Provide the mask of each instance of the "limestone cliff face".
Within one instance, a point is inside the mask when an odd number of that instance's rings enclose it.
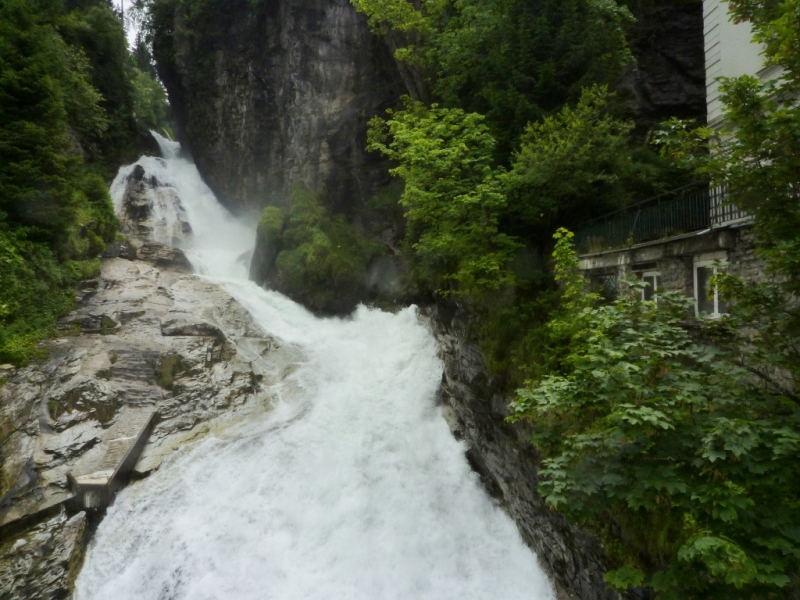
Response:
[[[620,94],[639,123],[639,129],[644,130],[672,116],[697,119],[701,123],[705,121],[706,111],[705,66],[703,28],[703,0],[649,0],[638,3],[633,11],[637,21],[630,34],[631,49],[634,60],[619,87]]]
[[[154,42],[154,52],[176,116],[180,141],[189,149],[201,173],[223,203],[238,213],[270,204],[285,205],[294,185],[301,183],[316,191],[325,188],[325,204],[333,211],[357,218],[364,201],[389,181],[384,162],[365,151],[367,120],[384,110],[404,92],[402,80],[386,43],[371,34],[364,18],[355,11],[348,0],[273,0],[255,3],[248,0],[233,0],[215,4],[200,15],[187,15],[180,3],[165,19]]]
[[[293,186],[301,182],[314,191],[325,187],[327,207],[356,221],[366,218],[362,203],[388,182],[384,161],[365,151],[367,121],[406,93],[425,99],[428,93],[419,77],[392,58],[393,50],[405,42],[394,33],[385,38],[373,37],[362,15],[357,14],[348,0],[229,0],[210,0],[198,14],[187,15],[181,2],[162,17],[154,43],[154,53],[176,117],[180,141],[189,149],[208,184],[228,207],[240,212],[270,204],[285,204]],[[631,32],[631,49],[635,59],[618,89],[643,130],[672,115],[702,120],[705,116],[705,87],[702,0],[647,0],[633,7],[637,21]]]

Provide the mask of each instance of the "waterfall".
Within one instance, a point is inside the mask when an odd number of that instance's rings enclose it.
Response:
[[[157,472],[120,493],[98,528],[75,588],[77,600],[235,599],[316,600],[541,600],[554,598],[549,582],[511,520],[485,491],[465,458],[463,444],[453,438],[434,400],[442,373],[434,340],[412,307],[393,314],[361,306],[349,319],[319,319],[286,297],[250,283],[240,257],[254,245],[254,228],[237,221],[220,206],[190,161],[180,158],[177,144],[159,137],[165,159],[143,158],[138,163],[161,184],[174,189],[193,231],[184,249],[199,274],[223,287],[243,305],[267,332],[303,348],[307,359],[289,379],[293,388],[271,413],[224,430],[169,460]],[[132,167],[123,168],[111,189],[118,204]]]

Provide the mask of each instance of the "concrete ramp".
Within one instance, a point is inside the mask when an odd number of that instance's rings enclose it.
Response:
[[[116,422],[106,433],[100,445],[99,458],[88,464],[81,465],[74,471],[67,474],[68,482],[77,502],[84,508],[91,509],[104,507],[110,503],[117,491],[124,487],[145,445],[157,418],[157,410],[153,407],[126,407],[121,410]]]

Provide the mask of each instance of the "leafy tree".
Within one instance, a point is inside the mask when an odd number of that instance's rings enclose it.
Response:
[[[527,124],[559,109],[566,103],[578,101],[582,87],[616,82],[630,58],[625,38],[625,27],[633,21],[630,13],[612,0],[580,0],[532,2],[524,0],[351,0],[356,9],[366,14],[376,32],[400,31],[408,43],[397,52],[398,58],[416,65],[424,64],[433,80],[433,93],[442,106],[483,114],[496,141],[496,156],[504,163],[517,143],[519,134]]]
[[[166,94],[163,87],[147,72],[132,66],[131,71],[134,96],[133,97],[134,114],[138,128],[145,130],[166,130],[170,132],[170,114]]]
[[[431,34],[435,29],[435,19],[440,17],[449,4],[451,0],[350,0],[354,7],[359,11],[367,15],[369,23],[373,30],[380,33],[386,33],[387,29],[392,29],[406,33]]]
[[[546,235],[559,225],[570,226],[592,217],[626,205],[631,199],[630,181],[638,176],[644,178],[652,173],[641,173],[645,168],[634,160],[629,135],[633,128],[633,123],[617,119],[607,113],[609,93],[602,86],[585,90],[575,108],[568,106],[540,122],[528,124],[522,136],[520,149],[515,153],[511,171],[503,178],[509,190],[513,223],[528,233]]]
[[[68,7],[69,12],[59,16],[54,24],[62,38],[73,48],[77,49],[86,56],[91,68],[87,73],[87,79],[100,95],[99,107],[104,111],[108,124],[102,135],[81,139],[81,145],[90,155],[90,161],[103,164],[106,175],[111,175],[124,160],[135,155],[138,130],[134,115],[134,92],[128,67],[130,61],[125,30],[119,17],[104,0],[87,0]]]
[[[87,63],[79,50],[67,46],[44,15],[37,14],[32,4],[23,0],[3,4],[0,20],[2,31],[0,54],[0,99],[0,209],[13,223],[36,228],[35,234],[39,240],[54,241],[62,256],[66,251],[70,227],[79,216],[90,219],[84,225],[94,219],[92,208],[102,206],[107,192],[98,200],[96,179],[87,176],[71,135],[78,131],[90,136],[101,135],[106,127],[103,109],[98,105],[100,96],[87,80]],[[108,220],[104,219],[96,227],[101,232]]]
[[[607,581],[619,589],[644,585],[652,588],[660,598],[731,598],[778,597],[800,565],[800,466],[795,459],[800,448],[800,406],[784,395],[754,384],[748,371],[737,366],[735,355],[697,339],[687,325],[692,300],[668,292],[657,302],[642,301],[637,289],[610,305],[596,306],[594,297],[586,296],[569,234],[561,233],[555,252],[557,277],[564,287],[565,310],[549,325],[557,334],[569,334],[570,343],[562,374],[553,374],[518,391],[513,420],[534,419],[536,431],[534,441],[544,457],[540,488],[547,502],[581,525],[600,534],[620,568],[608,574]],[[703,331],[705,323],[697,320],[691,327]]]
[[[583,89],[598,84],[615,84],[631,58],[626,41],[625,28],[633,22],[632,14],[612,0],[548,0],[536,2],[525,0],[456,0],[447,20],[432,42],[437,76],[433,90],[444,105],[484,114],[498,143],[498,156],[503,162],[517,145],[519,135],[529,123],[536,122],[562,108],[565,104],[577,102]]]
[[[157,79],[156,65],[150,48],[144,33],[140,30],[137,34],[131,54],[136,68],[143,72],[148,74],[153,80]]]
[[[426,106],[405,96],[405,110],[389,113],[392,119],[385,121],[376,117],[370,124],[368,149],[381,152],[400,164],[389,172],[405,181],[405,189],[400,199],[408,224],[408,242],[412,248],[417,273],[420,279],[444,295],[451,293],[479,295],[514,281],[507,265],[519,243],[498,229],[498,222],[506,207],[504,191],[496,172],[492,167],[495,142],[481,116],[460,110]]]
[[[98,273],[97,257],[115,234],[117,224],[104,178],[114,172],[122,160],[135,153],[139,136],[165,119],[165,100],[162,89],[151,77],[134,67],[121,21],[105,0],[6,0],[0,4],[0,362],[24,363],[36,354],[35,344],[54,329],[55,320],[74,305],[73,283]]]

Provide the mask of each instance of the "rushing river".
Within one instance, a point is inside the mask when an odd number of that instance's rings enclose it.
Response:
[[[141,158],[146,171],[177,190],[194,233],[192,246],[186,250],[197,272],[227,289],[269,333],[303,348],[307,359],[291,379],[301,392],[261,419],[244,423],[208,439],[166,463],[152,476],[120,493],[99,527],[77,582],[77,600],[257,599],[294,600],[542,600],[554,598],[549,583],[509,517],[490,499],[466,461],[463,445],[453,438],[434,401],[441,374],[434,340],[412,307],[395,314],[360,307],[350,319],[319,319],[285,297],[250,283],[242,256],[253,247],[254,229],[232,218],[203,183],[193,163],[178,157],[178,144],[159,139],[165,159]],[[118,208],[131,167],[124,167],[111,189]],[[170,223],[169,206],[156,207]]]

